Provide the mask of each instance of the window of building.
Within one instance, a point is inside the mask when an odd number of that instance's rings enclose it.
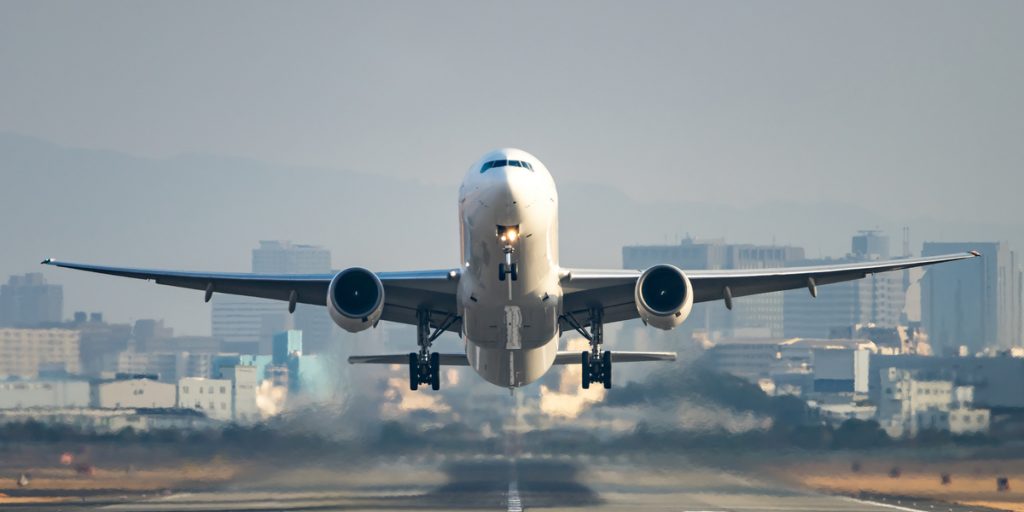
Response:
[[[220,392],[221,394],[225,394],[226,392],[226,388],[225,386],[221,386],[220,388]]]

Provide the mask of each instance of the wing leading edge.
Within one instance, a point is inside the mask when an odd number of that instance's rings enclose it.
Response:
[[[328,288],[335,274],[273,274],[190,272],[105,266],[65,262],[47,259],[42,264],[71,269],[152,281],[158,284],[205,291],[207,301],[216,293],[254,297],[289,302],[289,308],[293,303],[325,306]],[[459,275],[458,270],[429,270],[425,271],[391,272],[377,273],[385,289],[385,303],[382,320],[416,325],[416,309],[425,309],[431,312],[431,325],[438,326],[450,315],[457,315],[456,292]],[[448,331],[459,332],[460,322],[454,322],[448,326]]]
[[[693,287],[694,303],[725,299],[732,298],[808,287],[812,294],[817,294],[817,286],[837,283],[859,279],[875,273],[900,270],[978,257],[978,251],[964,253],[861,263],[767,269],[703,270],[686,271]],[[604,322],[615,322],[638,318],[634,299],[635,284],[642,272],[634,270],[603,270],[573,269],[563,272],[563,288],[566,293],[563,300],[563,309],[567,312],[581,314],[580,321],[587,317],[582,314],[595,307],[604,309]],[[562,326],[570,330],[569,324]]]

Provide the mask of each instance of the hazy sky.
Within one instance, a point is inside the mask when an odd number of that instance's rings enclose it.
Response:
[[[636,200],[682,200],[735,207],[782,201],[855,204],[884,218],[930,218],[1019,225],[1024,213],[1024,2],[531,2],[0,2],[0,131],[28,135],[69,147],[108,150],[154,159],[196,153],[242,157],[273,164],[307,165],[418,181],[453,191],[439,199],[454,228],[454,192],[467,166],[489,148],[517,145],[546,162],[562,189],[585,183],[620,189]],[[3,187],[18,188],[29,169],[3,169]],[[235,251],[244,258],[255,239]]]
[[[490,147],[517,145],[540,156],[560,181],[586,180],[616,185],[633,195],[686,196],[731,204],[797,197],[862,200],[871,208],[988,217],[1022,214],[1017,202],[1024,182],[1024,3],[1020,2],[586,2],[277,2],[55,2],[0,3],[0,129],[37,136],[64,144],[154,156],[199,152],[251,157],[266,161],[345,168],[455,185],[468,164]]]

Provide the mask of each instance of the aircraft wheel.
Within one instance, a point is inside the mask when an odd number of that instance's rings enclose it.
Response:
[[[410,389],[414,391],[418,389],[419,379],[419,365],[418,354],[414,353],[409,353],[409,363],[410,385]]]
[[[610,389],[612,385],[612,370],[611,351],[606,351],[602,355],[603,383],[604,389]]]
[[[582,372],[582,389],[589,389],[590,381],[591,377],[590,358],[590,353],[585,350],[582,354],[582,366],[581,364]]]
[[[504,263],[500,263],[498,269],[498,273],[499,281],[505,281],[506,279],[506,270],[505,265]]]
[[[510,265],[510,272],[511,280],[513,281],[517,281],[518,277],[518,266],[515,262]]]
[[[436,391],[440,389],[440,383],[439,376],[440,372],[439,353],[435,352],[430,355],[430,362],[431,388]]]

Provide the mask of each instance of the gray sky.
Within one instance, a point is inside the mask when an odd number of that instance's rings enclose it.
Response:
[[[312,166],[414,181],[453,192],[438,199],[454,234],[454,192],[467,166],[490,147],[518,146],[546,162],[563,190],[582,183],[621,190],[637,201],[689,201],[734,208],[781,202],[848,203],[900,224],[922,218],[1020,226],[1024,177],[1024,2],[503,2],[193,2],[16,2],[0,1],[0,130],[72,147],[116,151],[154,160],[185,154],[229,155],[282,166]],[[2,186],[18,188],[31,170],[4,166]],[[244,259],[255,240],[235,250]],[[687,219],[681,219],[675,233],[687,232]]]

